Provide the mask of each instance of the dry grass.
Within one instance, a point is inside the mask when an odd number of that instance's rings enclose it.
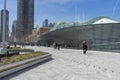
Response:
[[[2,64],[6,64],[15,62],[19,61],[24,60],[35,57],[45,54],[46,53],[42,52],[38,51],[40,52],[32,52],[25,54],[14,55],[10,57],[5,57],[1,58],[0,64],[1,63]]]

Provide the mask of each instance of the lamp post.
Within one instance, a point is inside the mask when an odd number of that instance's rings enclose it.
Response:
[[[5,40],[5,33],[6,21],[6,0],[4,0],[4,4],[3,17],[3,27],[2,38],[2,42],[3,48],[1,52],[4,53],[6,53],[5,47],[6,49]]]
[[[14,47],[16,47],[16,22],[15,24],[15,30],[14,41]]]

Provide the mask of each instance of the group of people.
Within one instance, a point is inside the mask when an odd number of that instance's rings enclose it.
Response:
[[[84,41],[82,42],[83,54],[87,54],[86,53],[88,49],[87,41]],[[60,50],[61,44],[60,42],[54,42],[53,45],[54,49],[56,49]]]

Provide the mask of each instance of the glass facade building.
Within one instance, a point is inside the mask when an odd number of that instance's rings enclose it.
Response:
[[[6,10],[6,16],[5,29],[5,41],[7,41],[8,43],[9,39],[9,12],[10,11]],[[4,10],[1,10],[1,12],[0,19],[1,17],[0,22],[0,42],[2,42],[2,37],[3,25],[3,16]]]
[[[14,20],[12,26],[12,31],[13,35],[16,35],[16,30],[17,22],[18,21]]]
[[[24,35],[25,36],[32,34],[32,30],[34,27],[34,0],[18,0],[17,3],[17,37],[18,41],[20,37],[21,39]]]
[[[43,22],[43,27],[48,27],[49,26],[49,22],[48,19],[45,19]]]
[[[73,24],[74,25],[69,25],[62,22],[62,24],[60,24],[57,26],[55,27],[58,29],[53,29],[48,32],[47,32],[40,36],[40,38],[41,42],[46,43],[46,42],[50,44],[51,46],[54,41],[58,41],[58,40],[62,42],[63,44],[64,42],[64,47],[73,48],[82,48],[81,43],[83,43],[81,42],[85,40],[87,41],[89,45],[89,49],[93,49],[97,50],[98,49],[102,50],[103,48],[103,50],[107,49],[105,50],[118,49],[116,50],[120,49],[120,23],[112,23],[98,24],[78,25],[80,26]],[[60,27],[64,27],[65,28],[60,28]]]

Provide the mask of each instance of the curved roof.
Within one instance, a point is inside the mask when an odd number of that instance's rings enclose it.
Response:
[[[55,29],[59,29],[69,27],[70,25],[70,23],[63,21],[59,21],[61,22],[56,23],[54,27]]]
[[[57,22],[52,30],[60,29],[63,28],[70,27],[74,25],[78,26],[83,25],[95,24],[99,24],[110,23],[119,23],[119,22],[109,17],[104,16],[101,16],[97,17],[85,22],[73,22],[69,23],[71,22],[61,21]]]
[[[95,18],[94,18],[84,23],[85,24],[95,24],[108,23],[117,23],[119,22],[109,17],[104,16],[100,16]]]

